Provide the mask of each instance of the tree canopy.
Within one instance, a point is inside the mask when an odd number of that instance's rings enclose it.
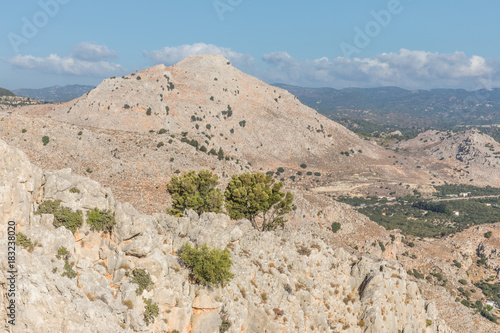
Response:
[[[291,204],[293,200],[293,195],[289,192],[282,192],[283,182],[276,183],[271,175],[266,175],[262,173],[245,173],[238,175],[234,175],[228,185],[224,193],[226,201],[226,208],[230,217],[234,219],[247,218],[251,221],[255,228],[260,228],[263,230],[273,230],[282,225],[287,221],[283,216],[291,211]]]
[[[186,209],[193,209],[199,214],[206,212],[214,212],[219,213],[222,211],[223,197],[221,190],[215,187],[218,185],[218,176],[207,170],[201,170],[198,174],[194,171],[190,171],[179,177],[174,175],[167,187],[168,192],[172,195],[173,207],[168,212],[173,215],[181,213]]]

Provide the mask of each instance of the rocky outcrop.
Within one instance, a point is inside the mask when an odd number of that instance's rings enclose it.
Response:
[[[430,130],[420,134],[416,138],[402,142],[395,147],[406,153],[409,157],[414,158],[419,165],[425,166],[439,175],[441,180],[452,182],[466,182],[467,184],[484,186],[488,185],[493,186],[500,186],[500,181],[498,169],[500,168],[500,144],[491,137],[483,133],[476,129],[467,129],[469,130],[459,132]]]
[[[248,220],[232,221],[227,215],[208,213],[199,216],[191,210],[178,218],[164,214],[140,215],[130,204],[115,202],[111,192],[92,180],[74,175],[68,170],[45,173],[31,165],[24,154],[0,141],[0,177],[2,181],[0,205],[2,231],[1,248],[7,248],[7,221],[12,220],[17,223],[17,229],[30,238],[35,245],[28,248],[17,247],[16,260],[17,317],[15,328],[7,324],[6,297],[1,299],[0,315],[6,331],[49,332],[193,332],[218,332],[222,326],[231,332],[358,332],[449,332],[433,304],[424,300],[416,284],[408,280],[405,270],[395,262],[353,255],[341,248],[332,248],[317,236],[318,230],[296,227],[274,232],[258,232]],[[213,288],[193,284],[177,253],[185,242],[229,248],[233,262],[232,271],[236,276],[225,287]],[[32,214],[43,200],[61,200],[64,206],[85,211],[93,208],[110,209],[115,215],[117,222],[111,234],[92,232],[86,224],[74,234],[62,226],[56,229],[51,223],[53,216]],[[153,286],[138,294],[137,284],[132,281],[131,271],[139,267],[150,274]],[[152,299],[159,307],[159,315],[148,325],[144,317],[145,299]],[[5,293],[7,286],[6,251],[0,253],[1,266],[0,283]],[[67,248],[66,261],[56,254],[61,247]],[[61,276],[70,269],[76,273],[76,277]]]

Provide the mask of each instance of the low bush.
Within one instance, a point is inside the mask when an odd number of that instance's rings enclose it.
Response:
[[[61,202],[60,200],[51,201],[53,200],[47,200],[42,203],[39,208],[34,214],[54,214],[54,220],[53,225],[57,228],[63,226],[74,233],[75,233],[78,228],[82,226],[83,222],[83,215],[81,211],[74,212],[69,208],[60,206]]]
[[[199,283],[217,287],[220,283],[223,286],[235,276],[230,271],[232,264],[230,254],[228,249],[222,250],[215,248],[209,248],[205,243],[201,246],[192,247],[189,243],[185,243],[181,249],[180,256],[186,265],[191,271],[192,275]]]
[[[148,273],[143,269],[134,269],[132,272],[132,278],[131,282],[137,284],[138,288],[136,289],[136,293],[137,295],[141,295],[145,289],[149,291],[152,288],[153,284],[150,274]]]
[[[77,275],[76,271],[73,270],[73,265],[69,263],[69,262],[67,259],[65,260],[64,271],[61,276],[65,277],[65,276],[71,279],[75,278]]]
[[[43,136],[42,139],[43,145],[45,146],[50,142],[50,138],[47,136]]]
[[[70,193],[74,193],[78,194],[81,193],[79,189],[75,187],[72,187],[69,191]]]
[[[335,233],[341,229],[341,224],[337,222],[333,222],[331,226],[331,229],[333,233]]]
[[[99,210],[98,208],[94,208],[94,209],[87,211],[87,223],[90,227],[92,231],[104,231],[106,232],[111,231],[115,223],[115,219],[109,210]]]
[[[60,259],[67,258],[69,252],[68,251],[65,247],[60,247],[58,250],[58,252],[56,256],[57,259]]]
[[[30,238],[29,238],[25,235],[22,233],[20,232],[17,234],[16,245],[19,246],[26,248],[29,248],[33,246],[33,244]]]
[[[154,322],[155,318],[159,315],[159,308],[157,304],[153,303],[152,299],[148,299],[144,298],[145,308],[144,316],[144,320],[147,326],[148,325]]]

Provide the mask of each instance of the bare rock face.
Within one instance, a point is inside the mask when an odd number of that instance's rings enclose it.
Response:
[[[16,253],[17,275],[17,307],[16,328],[21,331],[74,332],[160,332],[176,330],[180,332],[218,332],[222,324],[231,332],[337,332],[343,330],[354,332],[450,332],[432,303],[424,300],[415,283],[409,281],[402,267],[394,262],[353,255],[341,248],[331,248],[313,230],[294,228],[273,232],[260,232],[254,229],[249,221],[231,221],[226,215],[208,213],[201,216],[188,210],[184,217],[176,218],[165,214],[141,215],[129,205],[115,202],[111,193],[91,180],[71,174],[68,170],[44,173],[30,164],[24,154],[0,141],[2,164],[0,163],[2,231],[6,230],[7,220],[17,221],[17,227],[34,242],[34,246],[26,249],[19,246]],[[224,287],[210,288],[191,283],[188,272],[176,254],[185,242],[204,243],[230,250],[235,277]],[[111,235],[92,231],[85,225],[74,234],[62,227],[57,229],[48,222],[50,218],[32,214],[38,204],[47,199],[62,200],[62,205],[85,212],[95,207],[112,210],[118,220]],[[143,269],[150,274],[153,285],[140,293],[130,274],[134,268]],[[159,315],[148,323],[144,317],[146,299],[150,299],[159,306]],[[6,298],[1,298],[0,315],[7,331]],[[0,284],[5,296],[7,286],[6,267],[1,267]],[[56,255],[61,246],[67,249],[66,261]],[[0,258],[2,265],[7,264],[6,251],[1,251]],[[7,241],[5,235],[0,241],[5,249]],[[67,276],[68,270],[76,273],[75,277]],[[81,193],[70,193],[75,186]]]

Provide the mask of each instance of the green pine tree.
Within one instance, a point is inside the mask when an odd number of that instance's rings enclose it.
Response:
[[[173,215],[181,213],[186,209],[193,209],[199,214],[206,212],[214,212],[218,213],[222,211],[223,197],[221,190],[215,187],[218,185],[218,176],[207,170],[201,170],[198,174],[194,171],[190,171],[179,177],[174,175],[167,187],[168,192],[172,195],[173,205],[171,209],[169,209],[169,213]]]
[[[246,218],[250,220],[255,228],[266,230],[273,230],[282,225],[287,221],[283,216],[290,212],[293,199],[293,195],[289,192],[282,192],[283,182],[276,183],[271,175],[266,175],[262,173],[246,173],[239,175],[234,175],[228,185],[225,191],[226,207],[231,218],[235,219]]]

